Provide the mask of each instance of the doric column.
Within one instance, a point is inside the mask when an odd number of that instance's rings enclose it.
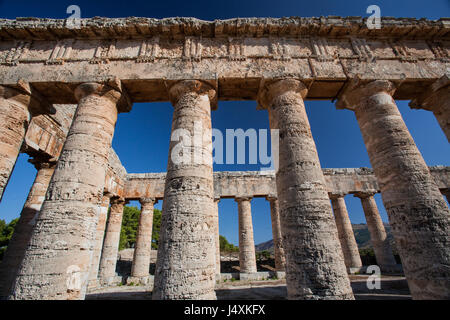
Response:
[[[172,126],[172,131],[164,195],[163,209],[153,295],[153,299],[215,299],[215,270],[216,260],[214,217],[214,200],[212,160],[211,100],[215,99],[215,91],[212,86],[204,82],[193,80],[184,80],[176,83],[169,88],[169,95],[174,107]]]
[[[111,196],[110,194],[104,194],[102,198],[102,202],[99,206],[99,216],[97,224],[95,240],[92,259],[89,276],[89,287],[96,287],[99,285],[98,281],[98,277],[100,261],[103,246],[103,242],[105,234],[106,223]]]
[[[253,232],[252,218],[251,213],[251,198],[247,197],[243,197],[241,198],[235,198],[235,200],[238,204],[239,238],[239,251],[240,273],[256,273],[257,271],[254,239]]]
[[[360,257],[358,248],[353,231],[351,223],[346,206],[343,194],[330,194],[331,201],[337,228],[339,239],[344,257],[345,262],[348,272],[352,273],[355,272],[359,272],[362,266],[362,262]]]
[[[281,227],[280,223],[279,210],[279,206],[278,199],[273,196],[268,196],[267,199],[270,203],[270,207],[272,228],[273,240],[274,246],[275,266],[275,270],[278,271],[285,272],[285,264],[286,264],[284,251],[282,243]]]
[[[220,198],[215,198],[214,201],[214,208],[215,212],[214,219],[215,237],[216,249],[216,280],[220,280],[221,270],[221,259],[220,248],[219,219],[218,205],[220,201]]]
[[[361,193],[363,192],[355,194],[355,197],[360,198],[368,227],[371,238],[371,242],[373,247],[377,263],[383,271],[389,272],[396,271],[396,261],[389,242],[387,238],[387,234],[376,204],[375,200],[373,196],[376,193]]]
[[[28,108],[30,100],[30,96],[19,92],[15,89],[0,86],[0,171],[0,201],[1,199],[21,148],[28,124],[31,118]]]
[[[79,102],[73,122],[68,134],[52,178],[28,248],[17,277],[12,298],[17,299],[83,299],[85,295],[91,262],[100,201],[101,202],[105,180],[105,173],[118,110],[117,103],[122,94],[108,85],[93,83],[84,83],[77,87],[75,94]]]
[[[17,274],[18,270],[23,259],[28,245],[39,213],[51,178],[55,167],[55,162],[45,162],[29,161],[35,164],[37,171],[36,176],[25,203],[11,239],[0,266],[0,299],[6,299],[11,292],[12,286]]]
[[[144,283],[147,283],[149,275],[150,261],[152,237],[153,215],[154,205],[158,201],[154,198],[141,198],[140,200],[141,207],[141,211],[136,239],[136,243],[134,253],[131,273],[131,277]]]
[[[431,85],[422,95],[412,100],[409,104],[411,108],[416,109],[422,108],[426,110],[431,110],[435,116],[438,122],[445,134],[450,143],[450,74],[446,74],[438,80]]]
[[[353,299],[352,291],[346,270],[324,178],[304,105],[303,100],[307,93],[307,89],[302,82],[292,79],[283,79],[266,84],[259,95],[259,104],[268,109],[271,129],[279,129],[279,168],[276,173],[277,192],[279,201],[281,229],[286,259],[286,279],[289,299]]]
[[[450,299],[450,239],[448,233],[450,229],[450,212],[421,154],[415,144],[392,97],[394,86],[390,81],[373,81],[365,84],[354,81],[341,96],[337,106],[354,110],[382,196],[383,202],[386,209],[411,293],[414,299]]]
[[[124,206],[126,202],[123,198],[112,198],[109,216],[107,220],[106,232],[104,238],[103,247],[100,261],[99,272],[99,280],[102,285],[109,285],[113,283],[116,273],[116,266],[118,257],[118,253]]]

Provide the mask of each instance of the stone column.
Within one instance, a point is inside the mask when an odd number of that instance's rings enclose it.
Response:
[[[448,73],[435,82],[420,96],[410,102],[410,108],[417,109],[421,108],[432,111],[450,143],[450,73]]]
[[[215,98],[215,91],[212,86],[204,82],[193,80],[179,81],[169,88],[169,95],[174,107],[172,126],[172,132],[164,194],[163,209],[153,295],[153,299],[215,299],[215,277],[216,255],[214,217],[215,213],[214,200],[212,160],[211,100]]]
[[[276,181],[280,212],[280,218],[283,243],[286,256],[286,278],[288,295],[288,299],[353,299],[352,291],[344,262],[325,182],[303,101],[307,93],[307,89],[301,81],[290,79],[284,79],[266,83],[259,94],[259,104],[268,109],[271,129],[279,129],[279,167],[276,173]]]
[[[270,207],[272,228],[273,240],[274,245],[275,267],[275,271],[285,272],[285,264],[286,264],[284,251],[282,243],[281,229],[279,213],[279,206],[278,199],[272,196],[268,196],[267,199],[270,203]]]
[[[93,83],[85,83],[78,86],[75,92],[79,104],[52,178],[30,242],[16,280],[12,298],[17,299],[84,299],[92,257],[95,232],[98,219],[98,207],[102,198],[105,179],[105,173],[118,110],[117,103],[122,94],[108,85]]]
[[[216,253],[216,280],[220,280],[221,272],[221,257],[220,248],[219,219],[218,205],[220,201],[220,198],[216,199],[214,199],[214,207],[215,211],[214,220],[215,233]]]
[[[141,211],[136,239],[136,243],[134,253],[130,281],[146,284],[148,284],[149,278],[150,261],[151,251],[152,235],[153,217],[154,205],[158,201],[153,198],[141,198],[140,200],[141,207]]]
[[[99,287],[98,277],[100,261],[105,233],[106,224],[111,195],[107,194],[103,194],[102,201],[99,207],[99,216],[96,231],[95,241],[93,254],[89,276],[89,282],[88,286],[91,288]]]
[[[394,85],[388,81],[373,81],[365,84],[354,81],[342,95],[337,106],[354,110],[382,196],[383,202],[388,214],[391,227],[402,262],[404,270],[413,299],[450,299],[450,239],[449,235],[450,225],[450,212],[421,154],[415,144],[392,97],[395,90]]]
[[[100,261],[99,272],[99,280],[101,285],[111,285],[115,281],[117,260],[118,258],[118,252],[122,222],[124,206],[126,202],[123,198],[112,198],[111,201],[110,213],[107,221],[106,232],[104,238],[103,247]]]
[[[386,231],[373,196],[376,193],[358,193],[354,196],[360,198],[371,238],[371,241],[377,262],[382,271],[389,272],[397,271],[397,264],[387,237]]]
[[[51,178],[55,168],[55,162],[47,162],[29,161],[33,163],[38,171],[27,198],[7,249],[4,255],[3,260],[0,264],[0,300],[6,299],[11,293],[12,286],[17,274],[17,272],[24,257],[27,248],[39,213]]]
[[[239,224],[239,252],[240,272],[241,274],[252,273],[256,273],[257,269],[254,240],[253,231],[252,219],[251,212],[251,198],[245,197],[241,198],[235,198],[235,200],[238,204]]]
[[[345,264],[349,273],[354,273],[360,271],[362,266],[362,262],[360,257],[358,248],[349,217],[344,198],[344,194],[330,194],[331,201],[338,233],[339,239],[344,257]]]
[[[8,87],[0,86],[0,171],[0,201],[1,199],[15,164],[23,142],[28,124],[31,118],[28,108],[30,100],[30,96],[23,94],[16,90]]]

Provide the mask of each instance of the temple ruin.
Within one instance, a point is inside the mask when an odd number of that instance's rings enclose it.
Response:
[[[285,276],[289,299],[354,299],[348,275],[362,266],[343,196],[352,195],[361,199],[377,260],[382,270],[388,272],[397,268],[373,195],[381,194],[413,299],[450,299],[450,212],[445,199],[450,193],[450,167],[428,167],[413,140],[394,100],[411,100],[410,107],[432,111],[450,143],[450,18],[442,18],[436,21],[383,17],[381,29],[368,29],[363,18],[320,17],[316,18],[240,18],[227,20],[203,21],[191,18],[152,19],[148,18],[102,18],[82,19],[79,28],[69,27],[66,20],[28,18],[0,19],[0,197],[4,191],[19,153],[26,152],[38,171],[0,269],[0,297],[10,299],[84,299],[88,288],[114,283],[123,207],[128,200],[139,200],[142,208],[131,276],[136,281],[148,282],[153,206],[159,200],[164,200],[160,238],[152,299],[215,299],[215,282],[220,276],[218,204],[221,198],[234,198],[238,203],[240,264],[241,278],[251,278],[257,273],[251,214],[251,198],[261,197],[270,201],[276,270]],[[211,140],[211,116],[221,100],[256,100],[260,109],[268,109],[270,129],[279,129],[279,168],[277,172],[212,172],[212,156],[203,164],[174,164],[169,156],[166,173],[128,174],[111,146],[118,113],[130,111],[133,103],[170,101],[174,108],[172,130],[180,128],[193,132],[193,122],[201,122]],[[364,139],[372,168],[321,169],[304,104],[316,99],[336,101],[336,108],[353,110]],[[190,153],[203,152],[193,147]]]

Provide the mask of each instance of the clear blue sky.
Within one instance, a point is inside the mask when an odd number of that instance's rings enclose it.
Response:
[[[414,0],[380,1],[366,0],[344,1],[269,1],[265,0],[253,1],[237,1],[233,0],[221,1],[124,1],[120,2],[108,1],[16,1],[0,0],[0,18],[33,17],[67,18],[66,9],[71,4],[80,5],[82,17],[104,16],[110,17],[142,16],[159,18],[178,16],[191,16],[207,20],[241,17],[324,16],[329,15],[352,16],[368,16],[365,12],[367,7],[373,3],[381,7],[381,16],[409,17],[435,19],[450,16],[450,0],[418,1]],[[128,173],[166,171],[172,114],[173,108],[169,103],[143,103],[135,105],[130,113],[119,115],[113,145]],[[355,167],[371,166],[354,114],[345,110],[336,110],[331,101],[306,101],[306,107],[320,159],[323,168]],[[409,129],[428,165],[450,165],[450,147],[432,112],[411,109],[407,105],[408,101],[398,101],[399,108]],[[213,126],[225,132],[225,129],[250,128],[260,129],[268,128],[267,111],[256,111],[256,103],[238,101],[230,102],[220,101],[218,110],[212,113]],[[20,155],[0,206],[0,218],[9,221],[19,215],[36,172],[33,166],[27,162],[28,155]],[[263,199],[253,199],[252,208],[255,242],[258,243],[272,239],[271,231],[269,203]],[[228,238],[233,244],[238,244],[238,229],[237,204],[232,200],[221,200],[219,207],[220,233]],[[366,223],[359,199],[350,195],[345,198],[351,221],[355,223]],[[214,170],[220,171],[231,170],[258,170],[260,165],[215,165]],[[377,194],[376,199],[384,221],[388,220],[381,201],[381,197]],[[161,209],[161,201],[156,207]]]

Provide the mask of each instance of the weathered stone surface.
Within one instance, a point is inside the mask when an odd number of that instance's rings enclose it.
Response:
[[[220,280],[221,266],[221,258],[220,247],[219,220],[219,215],[218,204],[220,200],[221,199],[214,199],[214,210],[215,208],[214,217],[215,236],[216,254],[216,269],[215,267],[216,275],[216,280]]]
[[[284,250],[282,242],[281,228],[279,212],[279,206],[278,199],[273,196],[268,196],[267,199],[270,203],[271,222],[272,226],[272,232],[274,245],[275,267],[276,271],[284,272],[286,263]]]
[[[233,198],[240,195],[247,195],[251,197],[266,197],[272,195],[277,196],[275,177],[274,171],[234,171],[228,172],[214,172],[214,188],[215,198]],[[327,187],[327,192],[335,194],[354,194],[360,192],[371,192],[375,190],[379,191],[379,187],[372,169],[368,168],[324,168],[323,171]],[[143,173],[135,174],[131,173],[126,175],[124,191],[124,197],[128,199],[137,200],[143,197],[154,197],[158,199],[164,199],[164,193],[165,173]],[[438,185],[439,189],[444,192],[450,187],[450,167],[438,166],[429,167],[429,168],[434,179]]]
[[[144,278],[149,276],[150,258],[152,238],[153,217],[154,205],[157,201],[153,198],[140,198],[141,207],[141,211],[136,239],[136,242],[132,266],[131,276],[135,278]]]
[[[435,82],[420,96],[413,99],[410,103],[411,108],[423,108],[427,110],[431,110],[435,116],[438,122],[445,134],[450,143],[450,72],[447,68],[447,73],[441,78]]]
[[[103,248],[101,256],[98,276],[101,285],[105,285],[112,284],[114,281],[119,248],[120,234],[122,224],[123,212],[125,201],[123,198],[113,198],[111,201],[110,213],[107,222],[106,232],[104,237]]]
[[[110,19],[106,18],[82,19],[82,28],[75,30],[67,28],[65,20],[37,19],[0,20],[0,84],[16,84],[20,78],[26,78],[53,103],[75,103],[70,90],[80,82],[103,81],[116,77],[122,80],[130,93],[132,100],[138,102],[169,101],[169,97],[165,85],[165,80],[200,79],[218,81],[219,99],[231,100],[256,99],[261,79],[292,77],[314,80],[308,93],[308,98],[334,99],[348,79],[357,76],[367,79],[405,80],[396,92],[396,100],[422,92],[430,84],[442,77],[449,63],[449,22],[447,17],[437,21],[409,19],[382,18],[382,29],[368,30],[363,18],[347,18],[333,17],[305,18],[293,17],[288,18],[241,18],[225,20],[206,21],[190,18],[169,18],[165,19],[137,18]],[[54,82],[63,82],[58,91],[54,89]]]
[[[255,246],[253,233],[253,229],[251,209],[251,198],[234,198],[238,205],[238,209],[239,233],[239,253],[240,273],[253,273],[257,272],[256,260],[255,251]]]
[[[181,81],[173,85],[170,89],[174,109],[172,125],[172,132],[177,129],[187,130],[193,138],[196,130],[200,131],[202,143],[183,149],[192,160],[197,155],[202,155],[204,160],[197,163],[192,161],[175,163],[172,158],[172,151],[179,141],[170,141],[168,166],[166,178],[158,254],[152,299],[215,299],[215,259],[216,255],[214,218],[215,214],[212,163],[211,103],[214,99],[215,91],[210,85],[199,81]],[[201,130],[195,127],[201,124]]]
[[[381,191],[383,202],[388,214],[390,223],[413,299],[450,299],[450,240],[449,234],[450,226],[450,213],[441,193],[413,140],[392,97],[395,85],[388,81],[374,81],[366,84],[354,81],[341,96],[337,106],[350,108],[354,111]]]
[[[87,285],[99,208],[105,182],[105,171],[117,116],[117,103],[121,95],[118,91],[106,85],[94,83],[84,83],[77,88],[76,95],[79,100],[78,108],[51,181],[27,251],[18,273],[12,299],[83,299]]]
[[[13,89],[2,86],[0,86],[0,123],[2,124],[0,127],[0,200],[1,200],[3,193],[15,164],[18,155],[25,135],[27,125],[31,117],[28,108],[29,100],[30,100],[29,96]]]
[[[371,238],[371,243],[373,247],[377,263],[380,267],[382,271],[397,271],[396,262],[390,244],[388,240],[384,225],[381,219],[374,197],[373,198],[374,193],[357,193],[355,196],[360,198]]]
[[[93,254],[90,269],[88,287],[96,287],[99,285],[98,281],[98,277],[100,264],[100,260],[102,253],[103,246],[105,233],[106,224],[110,202],[111,195],[107,194],[103,195],[101,203],[99,209],[99,213],[95,236]]]
[[[73,104],[53,105],[56,112],[55,114],[42,114],[32,117],[26,132],[25,139],[23,147],[23,151],[28,154],[35,157],[52,159],[52,161],[56,161],[60,154],[69,129],[75,113],[77,105]]]
[[[39,214],[51,178],[55,168],[55,163],[36,162],[35,165],[37,172],[36,176],[21,213],[19,220],[16,225],[15,230],[11,239],[8,244],[8,247],[0,264],[0,299],[6,299],[11,294],[11,290],[19,268],[29,244],[32,232]]]
[[[282,239],[286,257],[286,280],[289,299],[353,299],[352,293],[340,245],[323,174],[310,128],[303,101],[307,89],[302,82],[292,79],[286,79],[267,83],[259,99],[260,105],[265,106],[269,112],[269,120],[271,129],[279,129],[279,168],[276,174],[276,181],[279,204]]]
[[[358,248],[349,217],[346,206],[343,194],[330,194],[330,197],[334,214],[339,239],[344,257],[345,264],[348,271],[353,270],[359,270],[362,266],[362,262],[360,257]]]

